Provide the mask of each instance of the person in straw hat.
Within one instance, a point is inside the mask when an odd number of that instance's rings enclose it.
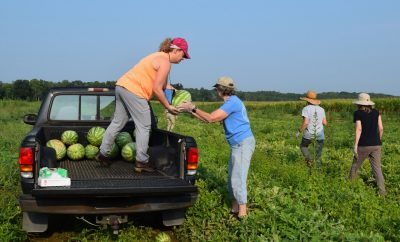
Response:
[[[309,151],[308,147],[312,142],[315,138],[317,142],[317,148],[316,155],[317,165],[320,166],[322,165],[321,156],[325,137],[324,132],[324,128],[327,124],[327,118],[326,120],[325,110],[319,106],[321,100],[317,100],[317,93],[311,90],[306,93],[306,97],[302,97],[299,99],[306,101],[307,105],[302,110],[302,114],[303,120],[302,124],[300,128],[296,134],[296,138],[303,134],[302,140],[300,145],[300,149],[302,153],[305,158],[307,165],[311,166],[314,160]]]
[[[354,156],[352,166],[350,172],[349,179],[354,180],[360,167],[365,159],[369,156],[370,163],[373,173],[375,179],[379,189],[379,193],[384,196],[387,194],[384,183],[384,179],[381,168],[381,141],[383,134],[383,125],[381,117],[378,110],[373,108],[374,104],[367,93],[360,93],[358,96],[358,100],[352,102],[359,107],[354,113],[355,133],[354,150],[353,148]]]
[[[179,106],[178,109],[192,113],[196,118],[209,123],[220,122],[222,120],[226,138],[230,146],[230,158],[228,164],[228,189],[231,200],[231,214],[236,218],[240,220],[247,216],[247,179],[250,163],[255,147],[255,140],[250,125],[246,109],[243,103],[235,94],[235,85],[231,77],[223,76],[217,82],[214,86],[217,92],[219,97],[223,99],[224,103],[216,110],[210,113],[204,111],[198,108],[189,101]]]

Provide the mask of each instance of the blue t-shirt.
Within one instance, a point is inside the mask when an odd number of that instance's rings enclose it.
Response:
[[[164,93],[169,104],[173,103],[172,102],[174,90],[172,89],[166,89],[165,88]]]
[[[222,110],[228,114],[228,115],[223,121],[224,128],[225,134],[229,144],[232,145],[238,144],[246,138],[253,136],[250,126],[249,120],[248,118],[246,109],[243,103],[237,96],[234,95],[229,97],[220,108]]]

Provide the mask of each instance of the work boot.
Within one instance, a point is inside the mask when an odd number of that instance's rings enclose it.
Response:
[[[150,162],[144,163],[145,162],[136,161],[135,166],[135,171],[140,172],[144,171],[149,172],[153,172],[154,170],[154,168],[148,163]]]
[[[99,162],[102,165],[100,166],[108,167],[110,166],[112,162],[109,158],[105,156],[100,152],[99,151],[95,157],[95,160]]]

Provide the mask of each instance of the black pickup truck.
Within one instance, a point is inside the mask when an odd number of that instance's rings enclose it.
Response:
[[[94,160],[87,160],[73,161],[66,158],[57,162],[54,149],[46,147],[46,141],[53,139],[59,139],[64,130],[75,130],[79,135],[79,143],[87,145],[86,134],[91,127],[98,126],[106,128],[111,121],[115,105],[115,94],[113,88],[100,88],[69,87],[67,88],[52,88],[45,97],[37,114],[28,114],[24,116],[24,123],[34,126],[21,143],[19,158],[20,176],[22,191],[19,200],[23,215],[23,230],[37,233],[46,231],[49,224],[49,216],[53,214],[65,214],[95,218],[97,223],[110,224],[116,229],[120,223],[126,222],[129,214],[159,211],[161,215],[162,221],[165,226],[179,225],[183,223],[186,209],[194,204],[197,197],[198,191],[195,185],[195,177],[198,160],[198,154],[196,142],[192,137],[166,131],[157,128],[156,119],[152,111],[152,127],[149,145],[150,160],[157,169],[153,172],[135,172],[133,163],[125,162],[120,158],[115,160],[110,167],[103,167]],[[39,171],[41,167],[57,167],[66,169],[72,185],[63,187],[42,187],[38,185]],[[122,131],[132,133],[135,127],[134,122],[130,119]]]

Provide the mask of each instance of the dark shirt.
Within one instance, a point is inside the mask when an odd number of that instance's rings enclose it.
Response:
[[[381,145],[381,141],[379,136],[378,125],[378,120],[379,114],[378,110],[372,108],[371,112],[364,111],[360,110],[355,111],[354,113],[354,117],[353,121],[354,123],[359,120],[361,121],[362,129],[361,135],[359,141],[358,146],[376,146]]]

